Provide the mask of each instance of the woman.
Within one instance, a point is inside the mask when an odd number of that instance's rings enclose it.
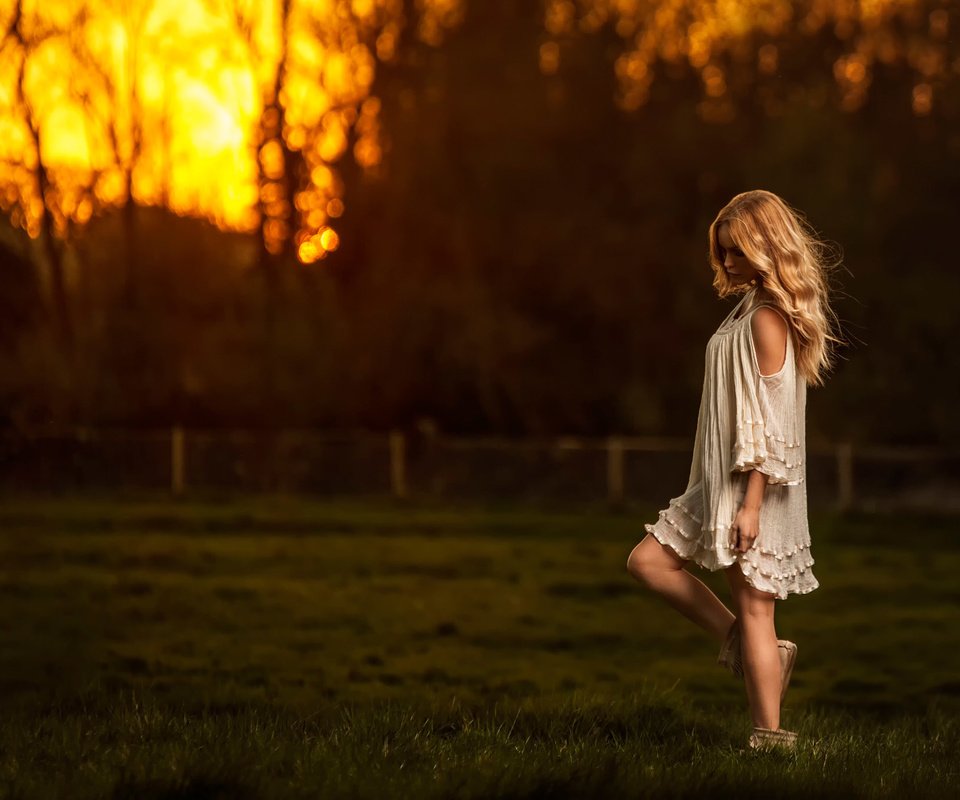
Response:
[[[630,553],[627,564],[630,573],[688,618],[722,642],[718,662],[744,679],[754,727],[748,746],[795,748],[797,733],[780,728],[780,709],[798,651],[794,642],[776,639],[773,601],[817,589],[807,516],[805,445],[806,384],[822,385],[824,372],[832,365],[827,343],[839,341],[829,332],[825,249],[799,214],[773,193],[757,190],[737,195],[720,212],[709,228],[709,256],[719,297],[743,292],[743,296],[707,343],[705,373],[690,474],[685,493],[670,500],[655,524],[645,524],[647,535]],[[731,588],[735,616],[704,583],[683,569],[690,560],[709,570],[723,569]]]

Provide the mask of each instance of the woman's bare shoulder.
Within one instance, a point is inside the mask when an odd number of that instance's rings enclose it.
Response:
[[[762,375],[771,375],[779,371],[785,362],[787,341],[789,333],[788,324],[782,312],[770,306],[766,305],[755,308],[751,316],[750,325],[760,371]]]

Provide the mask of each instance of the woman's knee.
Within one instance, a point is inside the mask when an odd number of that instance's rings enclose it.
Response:
[[[774,618],[774,603],[775,597],[772,595],[768,595],[768,599],[751,598],[747,600],[741,599],[739,611],[739,617],[743,626],[749,626],[753,624],[757,624],[766,625],[771,623]]]
[[[627,559],[627,571],[638,580],[648,585],[655,582],[657,576],[665,571],[674,571],[682,568],[685,562],[663,545],[654,537],[648,533],[641,542],[634,547]]]
[[[739,595],[737,604],[739,609],[739,615],[744,624],[748,625],[752,622],[766,623],[773,619],[775,607],[776,595],[760,590],[748,585]]]

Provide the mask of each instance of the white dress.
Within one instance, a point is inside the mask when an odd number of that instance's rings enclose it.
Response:
[[[820,586],[814,574],[807,511],[805,448],[806,381],[796,371],[792,327],[788,336],[785,362],[779,371],[766,377],[760,373],[750,322],[753,311],[766,303],[757,302],[755,288],[748,290],[707,343],[704,380],[689,480],[684,494],[671,499],[655,524],[645,524],[645,529],[684,560],[691,560],[712,572],[738,562],[748,584],[784,600],[789,593],[806,594]],[[736,551],[729,531],[745,495],[749,474],[753,468],[767,475],[759,516],[759,535],[747,552]],[[747,310],[739,319],[735,316],[742,307]]]

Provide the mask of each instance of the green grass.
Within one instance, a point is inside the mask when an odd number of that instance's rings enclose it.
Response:
[[[960,653],[957,519],[948,517],[813,516],[811,522],[819,590],[777,603],[777,634],[798,642],[799,656],[780,723],[802,735],[796,755],[739,754],[751,727],[742,685],[716,664],[717,643],[631,579],[625,559],[657,509],[541,509],[268,498],[190,500],[95,498],[7,498],[0,506],[0,699],[0,796],[21,797],[435,797],[658,796],[951,796],[958,778]],[[725,579],[691,566],[726,602]]]

